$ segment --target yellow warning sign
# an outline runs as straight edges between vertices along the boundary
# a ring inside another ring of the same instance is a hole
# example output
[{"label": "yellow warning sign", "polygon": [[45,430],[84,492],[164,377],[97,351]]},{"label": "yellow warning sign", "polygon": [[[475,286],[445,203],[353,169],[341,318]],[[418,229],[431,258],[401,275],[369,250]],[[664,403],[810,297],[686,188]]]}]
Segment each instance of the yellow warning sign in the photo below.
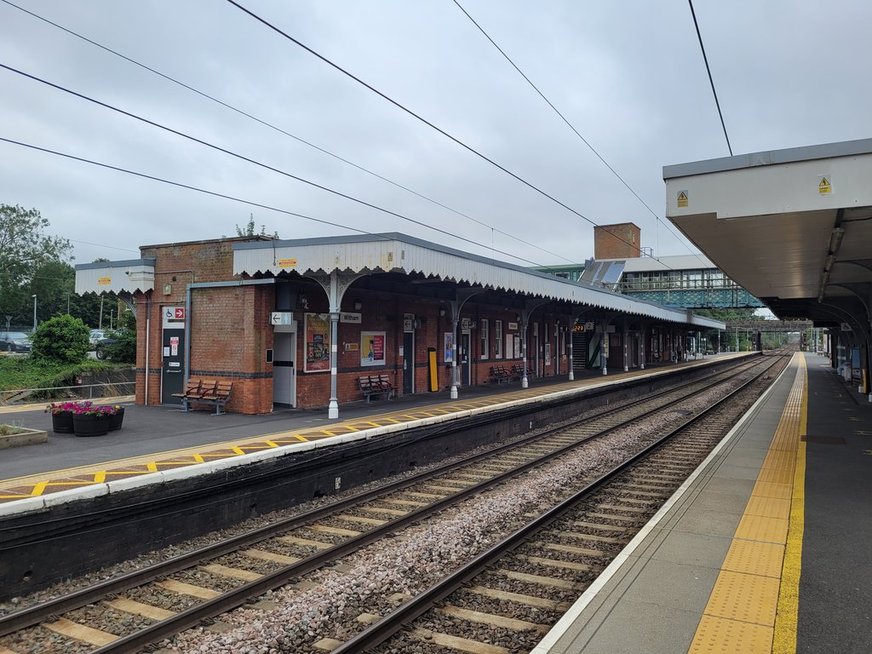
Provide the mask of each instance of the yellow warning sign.
[{"label": "yellow warning sign", "polygon": [[678,192],[677,199],[677,206],[680,208],[684,208],[688,207],[688,195],[687,191],[683,190]]},{"label": "yellow warning sign", "polygon": [[297,258],[283,258],[279,259],[277,263],[279,267],[284,268],[294,268],[297,264]]},{"label": "yellow warning sign", "polygon": [[104,286],[107,285],[111,285],[111,277],[99,277],[97,281],[99,286],[100,285]]},{"label": "yellow warning sign", "polygon": [[821,176],[819,179],[818,190],[819,194],[823,195],[832,193],[832,186],[831,181],[829,176]]}]

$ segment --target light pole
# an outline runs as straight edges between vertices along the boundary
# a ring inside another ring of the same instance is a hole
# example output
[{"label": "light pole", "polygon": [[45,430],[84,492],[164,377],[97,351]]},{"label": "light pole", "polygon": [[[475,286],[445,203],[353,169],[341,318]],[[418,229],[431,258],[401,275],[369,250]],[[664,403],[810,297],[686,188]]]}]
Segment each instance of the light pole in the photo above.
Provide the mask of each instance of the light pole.
[{"label": "light pole", "polygon": [[33,293],[32,297],[33,301],[33,332],[35,333],[37,326],[37,295]]}]

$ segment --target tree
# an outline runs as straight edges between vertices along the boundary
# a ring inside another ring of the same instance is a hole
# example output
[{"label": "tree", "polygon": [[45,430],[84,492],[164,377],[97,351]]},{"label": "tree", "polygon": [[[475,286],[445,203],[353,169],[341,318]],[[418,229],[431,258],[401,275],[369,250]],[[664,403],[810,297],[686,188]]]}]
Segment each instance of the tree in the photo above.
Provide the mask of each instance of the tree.
[{"label": "tree", "polygon": [[82,320],[68,315],[54,317],[39,325],[32,338],[32,358],[38,361],[49,361],[63,363],[77,363],[85,360],[89,347],[89,330]]},{"label": "tree", "polygon": [[49,221],[41,216],[38,210],[4,204],[0,204],[0,314],[13,316],[13,323],[30,324],[32,287],[39,269],[50,262],[58,262],[71,251],[71,245],[67,239],[47,235],[43,232],[49,227]]},{"label": "tree", "polygon": [[242,237],[252,237],[259,236],[278,239],[278,235],[276,231],[271,235],[266,233],[265,225],[261,225],[261,229],[259,233],[255,232],[255,223],[253,218],[253,214],[250,214],[250,219],[243,229],[238,225],[234,226],[236,227],[237,236]]}]

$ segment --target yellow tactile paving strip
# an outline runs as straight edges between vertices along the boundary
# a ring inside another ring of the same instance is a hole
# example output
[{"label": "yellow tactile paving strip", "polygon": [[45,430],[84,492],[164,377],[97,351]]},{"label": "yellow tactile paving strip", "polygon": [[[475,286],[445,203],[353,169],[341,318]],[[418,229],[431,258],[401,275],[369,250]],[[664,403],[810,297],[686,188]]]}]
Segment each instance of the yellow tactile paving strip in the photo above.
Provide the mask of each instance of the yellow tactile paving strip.
[{"label": "yellow tactile paving strip", "polygon": [[[229,442],[222,441],[198,446],[74,468],[42,473],[0,481],[0,504],[76,488],[81,488],[114,480],[144,475],[212,461],[237,457],[263,450],[360,432],[366,430],[498,405],[518,400],[644,375],[652,372],[648,370],[613,374],[543,387],[523,389],[472,399],[466,399],[359,418],[321,428],[310,428],[278,432],[244,438]],[[14,407],[0,407],[0,412],[9,413],[44,409],[46,403]],[[131,398],[100,399],[105,403],[118,403]]]},{"label": "yellow tactile paving strip", "polygon": [[795,651],[796,616],[801,548],[805,449],[800,437],[805,434],[807,407],[807,377],[804,357],[796,355],[798,366],[794,382],[759,475],[720,572],[689,650],[693,653],[740,652],[747,654],[779,652],[784,654]]}]

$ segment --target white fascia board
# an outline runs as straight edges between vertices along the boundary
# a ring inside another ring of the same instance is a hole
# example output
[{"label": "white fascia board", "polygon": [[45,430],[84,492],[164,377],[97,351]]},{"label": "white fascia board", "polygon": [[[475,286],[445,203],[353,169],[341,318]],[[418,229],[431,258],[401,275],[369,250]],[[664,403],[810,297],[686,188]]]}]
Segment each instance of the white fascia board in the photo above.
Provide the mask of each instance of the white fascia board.
[{"label": "white fascia board", "polygon": [[827,210],[872,205],[872,154],[857,155],[778,164],[762,165],[670,178],[666,179],[667,199],[667,218],[674,218],[704,214],[713,214],[719,219],[726,219]]},{"label": "white fascia board", "polygon": [[353,273],[394,272],[406,274],[416,273],[452,282],[463,282],[482,287],[559,300],[674,322],[687,322],[686,312],[638,300],[518,266],[496,262],[407,237],[391,238],[386,235],[374,235],[373,240],[337,238],[308,239],[249,244],[234,247],[233,274],[278,274],[284,271],[295,271],[303,276],[336,271]]},{"label": "white fascia board", "polygon": [[146,292],[154,289],[154,259],[141,259],[111,262],[103,262],[92,264],[80,264],[75,267],[75,293],[80,294],[90,292],[100,293],[107,292],[121,293],[126,292],[132,293],[138,291]]}]

